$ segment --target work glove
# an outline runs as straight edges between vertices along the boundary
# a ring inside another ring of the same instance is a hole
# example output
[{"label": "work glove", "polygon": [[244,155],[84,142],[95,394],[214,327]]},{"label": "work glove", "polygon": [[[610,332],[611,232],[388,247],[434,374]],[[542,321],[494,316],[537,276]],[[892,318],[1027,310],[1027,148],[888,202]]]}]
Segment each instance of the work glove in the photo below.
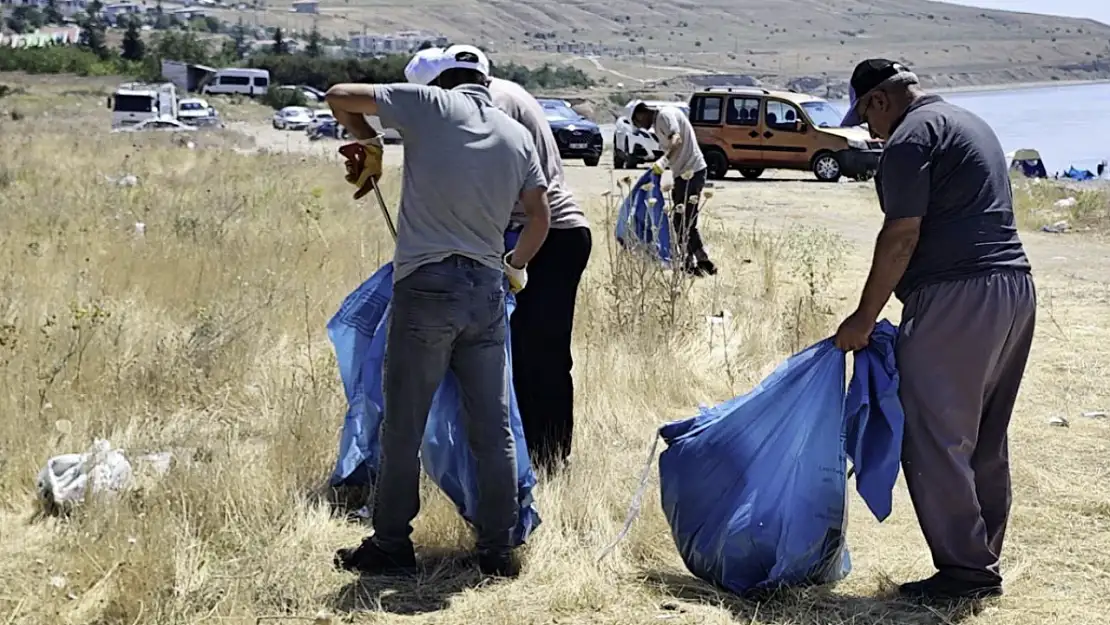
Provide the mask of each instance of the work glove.
[{"label": "work glove", "polygon": [[503,263],[503,267],[505,274],[509,279],[510,289],[513,294],[516,294],[525,288],[528,279],[527,275],[526,266],[518,268],[511,265],[512,252],[510,251],[504,256]]},{"label": "work glove", "polygon": [[365,196],[381,178],[383,165],[383,148],[380,137],[375,137],[370,139],[362,140],[344,145],[339,148],[339,153],[346,158],[345,166],[346,170],[346,181],[358,188],[352,197],[357,200]]},{"label": "work glove", "polygon": [[668,165],[666,157],[662,157],[654,162],[651,168],[652,173],[661,177]]}]

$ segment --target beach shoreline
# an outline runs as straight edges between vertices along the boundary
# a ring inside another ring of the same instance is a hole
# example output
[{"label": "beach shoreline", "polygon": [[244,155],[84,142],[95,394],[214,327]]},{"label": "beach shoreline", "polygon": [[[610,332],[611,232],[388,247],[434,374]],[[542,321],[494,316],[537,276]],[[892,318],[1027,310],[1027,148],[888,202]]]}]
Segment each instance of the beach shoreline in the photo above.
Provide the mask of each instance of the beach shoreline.
[{"label": "beach shoreline", "polygon": [[1038,81],[956,86],[946,87],[929,88],[930,92],[940,95],[951,94],[983,93],[1005,91],[1013,91],[1062,87],[1101,85],[1110,84],[1110,79],[1093,79],[1089,80],[1079,79],[1072,80]]}]

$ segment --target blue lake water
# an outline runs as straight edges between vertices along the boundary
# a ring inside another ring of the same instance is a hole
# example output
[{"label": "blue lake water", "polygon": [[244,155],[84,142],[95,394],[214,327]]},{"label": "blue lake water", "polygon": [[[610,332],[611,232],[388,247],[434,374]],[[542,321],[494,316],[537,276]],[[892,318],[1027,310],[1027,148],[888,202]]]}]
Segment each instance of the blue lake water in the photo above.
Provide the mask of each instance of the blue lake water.
[{"label": "blue lake water", "polygon": [[[1110,84],[1098,83],[1024,88],[1005,90],[949,93],[943,95],[947,100],[971,110],[985,119],[994,128],[1006,152],[1024,148],[1036,149],[1040,152],[1050,175],[1067,170],[1069,166],[1094,171],[1101,160],[1110,158]],[[611,142],[611,125],[606,124],[607,142]],[[837,102],[838,109],[846,110],[848,102]]]},{"label": "blue lake water", "polygon": [[[1027,148],[1039,150],[1050,175],[1067,170],[1069,166],[1094,172],[1099,161],[1110,158],[1110,83],[1021,88],[1006,90],[949,93],[942,96],[947,100],[970,110],[985,119],[995,130],[1006,152]],[[836,104],[846,111],[847,101]]]}]

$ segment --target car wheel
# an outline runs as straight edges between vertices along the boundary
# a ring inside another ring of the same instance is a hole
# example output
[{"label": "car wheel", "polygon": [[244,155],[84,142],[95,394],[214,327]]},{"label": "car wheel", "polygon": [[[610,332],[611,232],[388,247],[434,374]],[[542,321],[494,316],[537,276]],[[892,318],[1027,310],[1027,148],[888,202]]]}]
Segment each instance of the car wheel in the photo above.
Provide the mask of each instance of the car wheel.
[{"label": "car wheel", "polygon": [[583,160],[584,165],[588,167],[596,167],[599,163],[599,157],[584,157]]},{"label": "car wheel", "polygon": [[624,169],[625,165],[625,160],[622,152],[614,146],[613,151],[613,169],[617,170]]},{"label": "car wheel", "polygon": [[866,182],[870,181],[873,177],[873,172],[865,172],[853,176],[853,179],[858,182]]},{"label": "car wheel", "polygon": [[707,178],[714,180],[721,180],[726,177],[729,167],[728,159],[721,150],[714,148],[710,148],[703,153],[707,164]]},{"label": "car wheel", "polygon": [[739,172],[745,179],[754,180],[759,178],[765,170],[762,168],[746,168],[739,168]]},{"label": "car wheel", "polygon": [[838,159],[835,154],[828,152],[817,154],[812,165],[813,172],[819,181],[826,182],[835,182],[839,180],[842,174],[841,166]]},{"label": "car wheel", "polygon": [[272,124],[274,129],[280,129],[280,128],[277,122],[273,120]]}]

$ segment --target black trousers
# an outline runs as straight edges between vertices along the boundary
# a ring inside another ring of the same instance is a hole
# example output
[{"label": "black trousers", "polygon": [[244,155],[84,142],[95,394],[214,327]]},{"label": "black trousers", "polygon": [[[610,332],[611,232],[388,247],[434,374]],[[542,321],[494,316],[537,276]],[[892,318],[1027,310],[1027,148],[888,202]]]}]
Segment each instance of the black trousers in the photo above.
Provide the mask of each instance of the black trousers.
[{"label": "black trousers", "polygon": [[689,265],[708,259],[698,227],[698,219],[701,195],[706,182],[707,169],[697,171],[688,181],[680,176],[675,176],[672,191],[673,217],[673,229],[679,249],[683,251],[685,263]]},{"label": "black trousers", "polygon": [[551,229],[542,247],[528,265],[528,284],[517,296],[517,306],[511,318],[511,337],[514,385],[525,436],[532,462],[537,468],[550,470],[558,467],[568,459],[571,451],[573,430],[573,396],[571,340],[578,287],[592,249],[591,231],[588,227],[567,229]]}]

